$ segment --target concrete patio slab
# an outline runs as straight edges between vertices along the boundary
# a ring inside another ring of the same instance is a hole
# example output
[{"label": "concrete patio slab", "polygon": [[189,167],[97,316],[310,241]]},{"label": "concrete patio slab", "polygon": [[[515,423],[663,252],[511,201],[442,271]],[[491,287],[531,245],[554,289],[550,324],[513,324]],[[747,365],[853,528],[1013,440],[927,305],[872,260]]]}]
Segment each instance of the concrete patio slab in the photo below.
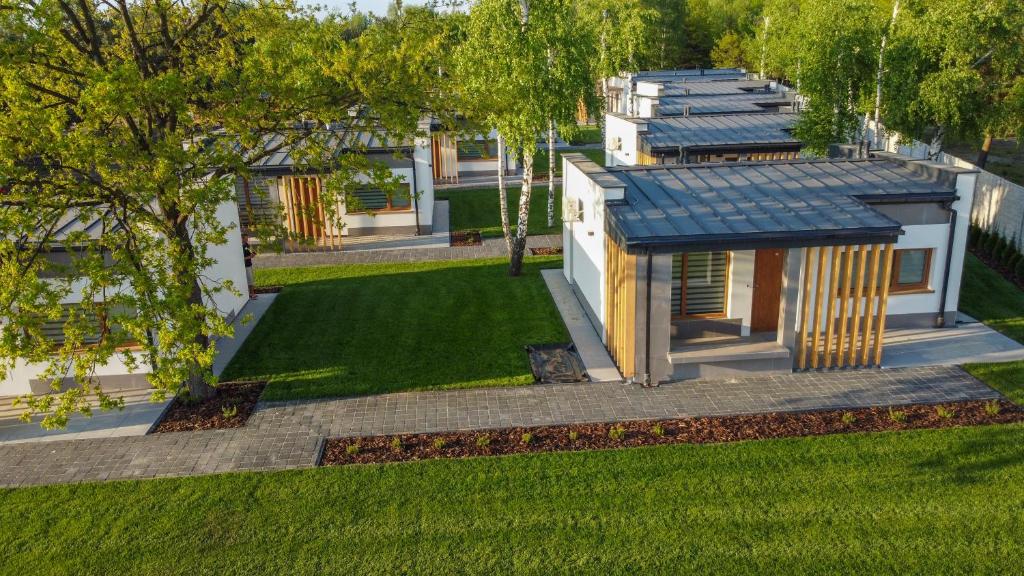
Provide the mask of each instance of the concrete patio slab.
[{"label": "concrete patio slab", "polygon": [[622,377],[603,344],[601,338],[586,314],[560,269],[547,269],[541,271],[542,276],[576,347],[589,377],[592,382],[608,382],[621,381]]},{"label": "concrete patio slab", "polygon": [[[155,402],[151,400],[152,391],[148,389],[131,389],[133,390],[110,391],[111,395],[125,399],[124,409],[107,411],[94,409],[92,417],[73,415],[65,429],[45,430],[39,426],[40,416],[27,423],[17,418],[21,410],[8,408],[11,399],[3,399],[4,405],[0,413],[0,444],[47,441],[92,439],[137,436],[145,435],[159,420],[171,403],[171,399]],[[216,344],[218,352],[213,368],[215,374],[220,375],[275,299],[277,294],[263,294],[249,301],[234,321],[235,337],[217,340]],[[252,318],[250,322],[242,321],[250,314]],[[97,402],[93,398],[92,405],[97,406]]]},{"label": "concrete patio slab", "polygon": [[914,329],[886,330],[884,355],[882,365],[887,368],[944,365],[959,365],[967,363],[985,363],[1024,360],[1024,346],[1002,334],[961,313],[960,320],[955,327],[939,329]]}]

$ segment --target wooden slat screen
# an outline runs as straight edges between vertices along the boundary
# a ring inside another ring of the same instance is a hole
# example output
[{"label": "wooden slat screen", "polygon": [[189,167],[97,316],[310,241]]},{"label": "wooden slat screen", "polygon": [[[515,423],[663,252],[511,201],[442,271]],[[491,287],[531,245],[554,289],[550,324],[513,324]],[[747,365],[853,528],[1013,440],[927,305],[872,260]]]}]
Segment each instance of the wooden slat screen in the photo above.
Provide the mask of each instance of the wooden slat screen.
[{"label": "wooden slat screen", "polygon": [[279,189],[280,200],[285,209],[285,223],[289,236],[286,246],[290,251],[296,251],[314,249],[324,249],[333,250],[341,247],[341,230],[328,218],[321,200],[322,191],[320,179],[314,176],[286,176],[281,179]]},{"label": "wooden slat screen", "polygon": [[801,312],[798,326],[795,365],[797,369],[839,368],[881,365],[884,336],[885,318],[894,251],[893,244],[877,245],[819,247],[807,248],[804,263],[804,277],[801,289]]},{"label": "wooden slat screen", "polygon": [[636,279],[637,256],[628,254],[607,234],[605,240],[606,253],[605,258],[605,326],[606,346],[624,378],[635,375],[635,361]]},{"label": "wooden slat screen", "polygon": [[433,171],[435,179],[446,180],[457,183],[458,179],[458,142],[455,137],[447,133],[442,133],[433,135],[432,150]]}]

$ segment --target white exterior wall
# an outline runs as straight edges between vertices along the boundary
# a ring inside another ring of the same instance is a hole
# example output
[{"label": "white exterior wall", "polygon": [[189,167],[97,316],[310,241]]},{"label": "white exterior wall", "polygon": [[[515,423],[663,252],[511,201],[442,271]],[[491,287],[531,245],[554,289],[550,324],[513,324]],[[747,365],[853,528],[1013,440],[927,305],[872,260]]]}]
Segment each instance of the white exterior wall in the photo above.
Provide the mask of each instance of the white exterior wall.
[{"label": "white exterior wall", "polygon": [[[605,166],[632,166],[637,164],[638,160],[637,146],[638,142],[638,133],[647,127],[618,116],[607,114],[605,118]],[[618,138],[618,145],[613,144]]]},{"label": "white exterior wall", "polygon": [[[605,305],[605,201],[624,198],[624,188],[605,189],[601,187],[570,162],[563,160],[563,181],[562,185],[563,201],[563,272],[570,285],[575,285],[600,323],[599,331],[604,339]],[[578,203],[582,204],[582,221],[574,221],[567,217],[568,208]]]},{"label": "white exterior wall", "polygon": [[[225,317],[232,317],[240,312],[248,300],[248,284],[245,271],[240,229],[238,222],[238,207],[235,201],[228,201],[219,206],[216,213],[221,222],[229,226],[226,244],[208,247],[208,255],[217,262],[203,273],[213,282],[229,281],[240,294],[234,294],[224,290],[206,303],[212,305]],[[0,396],[13,396],[31,393],[30,382],[40,378],[40,374],[46,369],[46,365],[17,360],[13,369],[0,382]],[[137,368],[133,373],[125,363],[121,354],[116,354],[105,364],[96,367],[95,374],[98,378],[131,374],[148,374],[151,370],[142,355],[134,354]],[[74,304],[81,301],[80,291],[85,282],[79,281],[77,286],[68,297],[62,300],[62,304]],[[69,372],[64,377],[73,378],[73,373]]]},{"label": "white exterior wall", "polygon": [[636,107],[635,116],[641,118],[651,118],[658,115],[659,98],[641,95],[637,95],[635,99],[636,100],[635,107]]}]

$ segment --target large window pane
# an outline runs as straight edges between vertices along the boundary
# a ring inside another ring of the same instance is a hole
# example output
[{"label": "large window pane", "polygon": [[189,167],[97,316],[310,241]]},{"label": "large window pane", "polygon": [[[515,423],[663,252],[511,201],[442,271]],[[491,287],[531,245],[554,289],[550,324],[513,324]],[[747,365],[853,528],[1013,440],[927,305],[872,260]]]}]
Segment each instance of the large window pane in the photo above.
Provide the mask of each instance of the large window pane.
[{"label": "large window pane", "polygon": [[713,252],[711,253],[694,253],[676,256],[673,260],[673,276],[677,281],[673,283],[672,298],[672,306],[677,315],[696,316],[720,315],[725,313],[726,300],[727,252]]},{"label": "large window pane", "polygon": [[899,251],[898,267],[896,271],[896,284],[903,285],[919,285],[927,282],[927,270],[928,250],[920,249]]}]

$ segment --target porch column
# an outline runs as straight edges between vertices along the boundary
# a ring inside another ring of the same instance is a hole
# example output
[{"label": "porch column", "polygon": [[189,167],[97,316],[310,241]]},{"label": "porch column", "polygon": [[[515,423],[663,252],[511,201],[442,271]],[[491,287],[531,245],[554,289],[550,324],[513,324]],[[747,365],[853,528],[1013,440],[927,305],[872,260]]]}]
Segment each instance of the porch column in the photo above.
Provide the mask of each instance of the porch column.
[{"label": "porch column", "polygon": [[649,366],[650,383],[654,384],[668,380],[673,372],[668,356],[671,332],[671,318],[672,254],[654,254],[651,258],[652,271],[651,294],[650,358],[648,365],[646,360],[647,346],[647,254],[637,255],[636,277],[637,281],[635,327],[636,342],[635,357],[636,377],[638,381],[642,378],[645,366]]},{"label": "porch column", "polygon": [[785,251],[783,270],[782,288],[780,300],[777,336],[777,343],[785,347],[795,354],[799,314],[802,272],[805,249],[797,248],[790,248]]}]

